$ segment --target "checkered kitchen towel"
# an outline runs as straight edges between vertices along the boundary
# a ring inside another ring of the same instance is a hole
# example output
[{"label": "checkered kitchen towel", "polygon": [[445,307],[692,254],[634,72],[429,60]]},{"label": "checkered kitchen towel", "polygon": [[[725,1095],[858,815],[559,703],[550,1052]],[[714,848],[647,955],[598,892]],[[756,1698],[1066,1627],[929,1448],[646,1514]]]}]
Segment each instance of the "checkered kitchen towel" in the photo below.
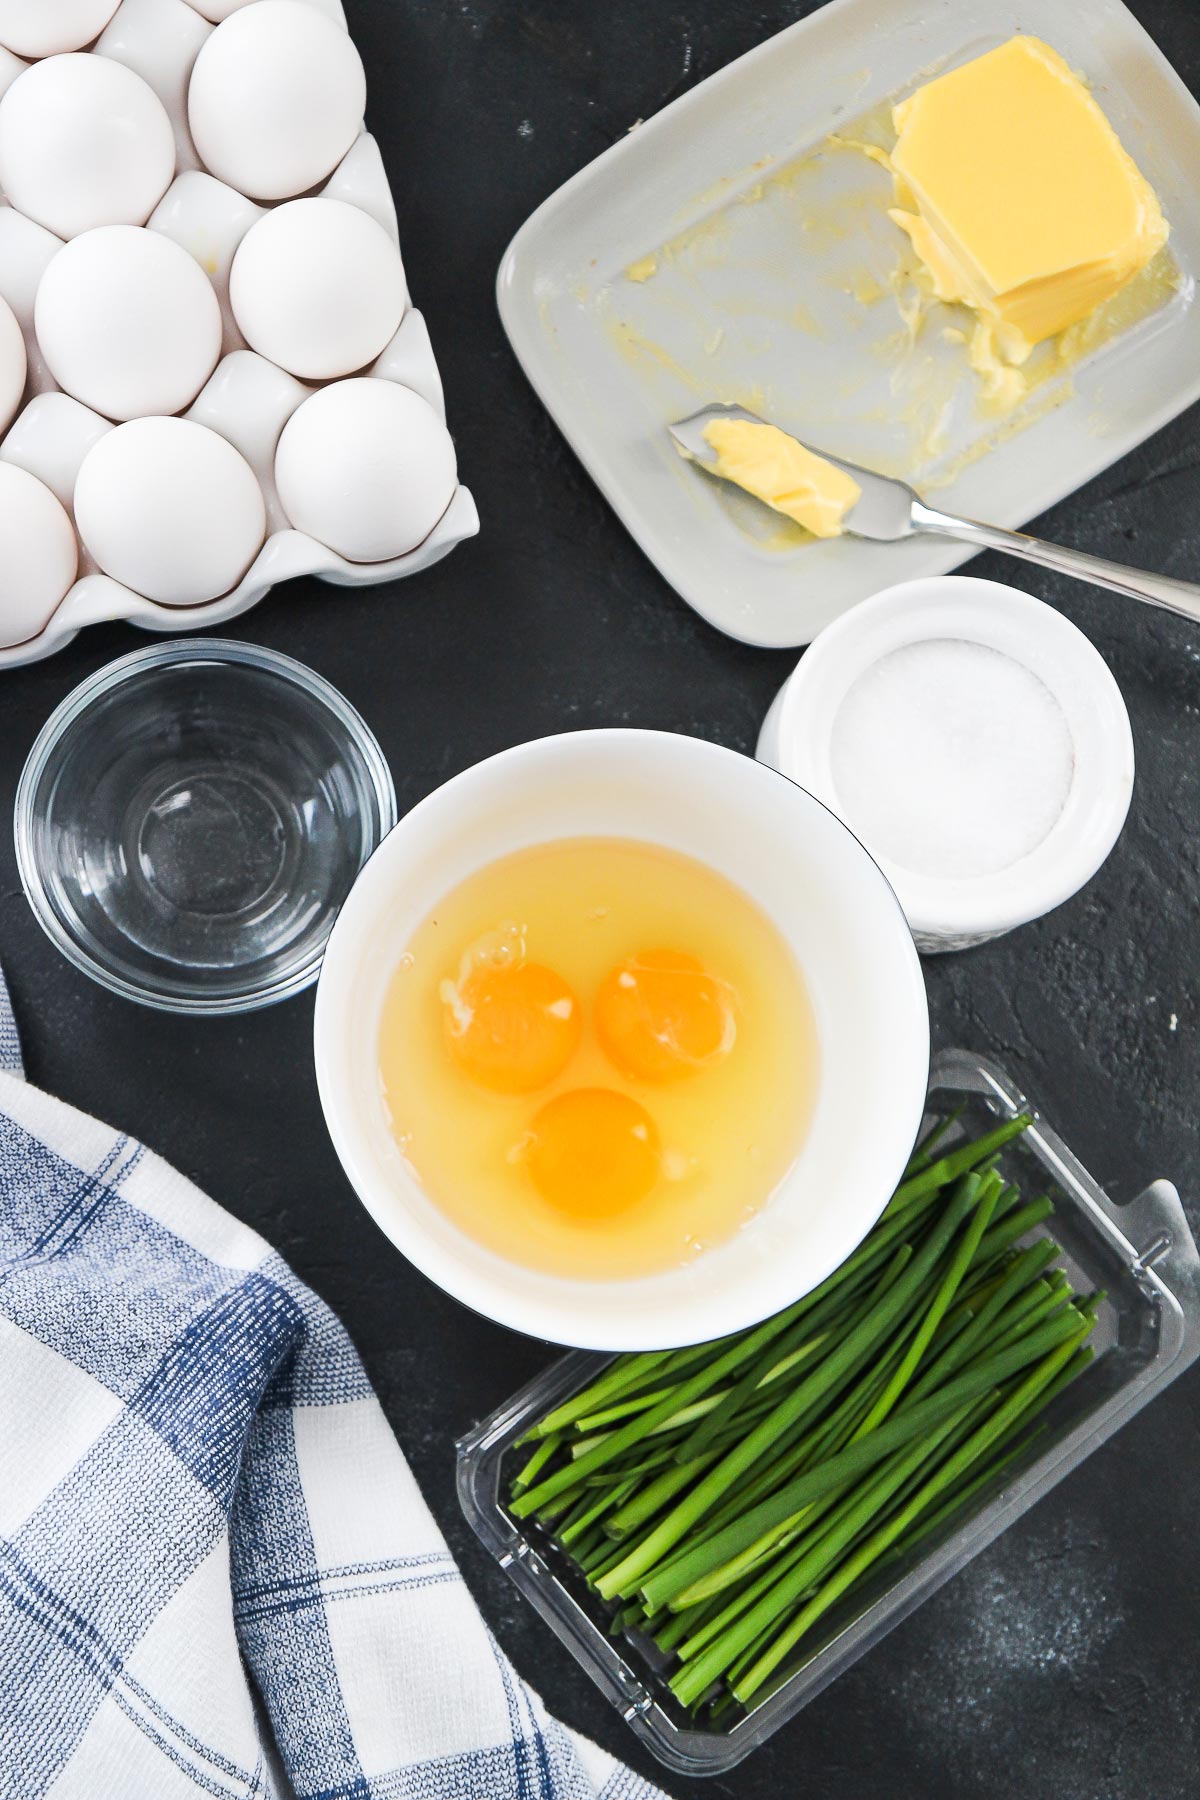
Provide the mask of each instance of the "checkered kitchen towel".
[{"label": "checkered kitchen towel", "polygon": [[265,1243],[142,1147],[26,1085],[8,998],[0,977],[0,1793],[7,1800],[262,1800],[287,1793],[338,1800],[653,1800],[657,1791],[552,1720],[500,1653],[466,1591],[340,1324]]}]

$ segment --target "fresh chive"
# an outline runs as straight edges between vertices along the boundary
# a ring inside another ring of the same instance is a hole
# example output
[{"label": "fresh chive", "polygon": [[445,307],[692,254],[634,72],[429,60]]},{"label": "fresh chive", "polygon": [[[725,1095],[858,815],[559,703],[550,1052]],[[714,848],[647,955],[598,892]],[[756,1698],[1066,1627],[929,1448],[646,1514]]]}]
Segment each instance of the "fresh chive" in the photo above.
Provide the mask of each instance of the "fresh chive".
[{"label": "fresh chive", "polygon": [[852,1256],[804,1298],[755,1329],[679,1350],[620,1356],[524,1434],[528,1450],[509,1481],[509,1510],[548,1536],[605,1601],[608,1630],[650,1640],[676,1663],[669,1685],[682,1704],[716,1722],[784,1677],[793,1650],[831,1606],[872,1583],[966,1511],[1043,1429],[1036,1417],[1093,1356],[1084,1339],[1094,1324],[1104,1295],[1075,1295],[1052,1240],[1023,1241],[1054,1209],[1048,1196],[1027,1203],[998,1169],[1004,1149],[1030,1122],[1027,1114],[936,1155],[958,1115],[935,1121],[914,1154],[892,1202]]},{"label": "fresh chive", "polygon": [[870,1537],[807,1605],[733,1690],[736,1698],[745,1703],[798,1640],[857,1576],[902,1534],[956,1477],[970,1467],[1026,1408],[1036,1396],[1073,1357],[1078,1346],[1078,1334],[1040,1361],[1019,1388],[915,1494],[902,1511]]}]

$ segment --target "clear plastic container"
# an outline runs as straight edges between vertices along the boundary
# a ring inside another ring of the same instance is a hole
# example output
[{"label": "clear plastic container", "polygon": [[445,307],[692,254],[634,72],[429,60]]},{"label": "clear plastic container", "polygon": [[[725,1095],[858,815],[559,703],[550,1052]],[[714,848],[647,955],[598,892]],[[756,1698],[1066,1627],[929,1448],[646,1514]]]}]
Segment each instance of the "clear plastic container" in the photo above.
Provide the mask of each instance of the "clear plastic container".
[{"label": "clear plastic container", "polygon": [[[1125,1206],[1111,1200],[1034,1110],[1034,1125],[1005,1151],[1001,1166],[1031,1194],[1050,1191],[1058,1208],[1049,1226],[1077,1289],[1104,1288],[1108,1296],[1092,1339],[1096,1360],[1043,1414],[1023,1457],[1009,1464],[940,1535],[927,1540],[913,1559],[891,1561],[827,1619],[763,1699],[724,1728],[698,1727],[675,1701],[665,1681],[670,1665],[644,1638],[609,1636],[609,1615],[536,1527],[512,1520],[502,1506],[506,1454],[531,1422],[597,1374],[608,1359],[580,1352],[561,1359],[463,1438],[458,1445],[458,1490],[465,1515],[484,1544],[662,1764],[690,1775],[718,1774],[733,1767],[825,1688],[1190,1365],[1200,1351],[1200,1259],[1176,1189],[1158,1180]],[[935,1059],[930,1086],[930,1113],[965,1108],[949,1140],[978,1133],[1029,1104],[998,1067],[964,1051],[950,1051]]]}]

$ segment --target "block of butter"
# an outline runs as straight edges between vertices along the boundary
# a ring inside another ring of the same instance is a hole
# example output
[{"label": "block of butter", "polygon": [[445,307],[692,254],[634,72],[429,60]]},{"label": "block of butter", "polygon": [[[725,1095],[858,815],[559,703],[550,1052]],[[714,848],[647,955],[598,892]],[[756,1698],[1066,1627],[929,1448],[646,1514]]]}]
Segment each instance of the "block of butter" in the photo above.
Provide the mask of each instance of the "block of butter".
[{"label": "block of butter", "polygon": [[705,427],[703,436],[716,453],[716,461],[704,461],[707,472],[732,482],[797,523],[819,538],[841,535],[846,513],[861,496],[861,487],[849,474],[810,450],[775,425],[742,419],[712,419]]},{"label": "block of butter", "polygon": [[979,367],[1022,364],[1034,346],[1087,316],[1135,275],[1164,244],[1169,231],[1157,199],[1091,93],[1053,49],[1035,37],[1021,35],[924,85],[893,110],[897,141],[891,155],[899,205],[891,215],[910,237],[937,298],[964,302],[980,316],[971,360]]}]

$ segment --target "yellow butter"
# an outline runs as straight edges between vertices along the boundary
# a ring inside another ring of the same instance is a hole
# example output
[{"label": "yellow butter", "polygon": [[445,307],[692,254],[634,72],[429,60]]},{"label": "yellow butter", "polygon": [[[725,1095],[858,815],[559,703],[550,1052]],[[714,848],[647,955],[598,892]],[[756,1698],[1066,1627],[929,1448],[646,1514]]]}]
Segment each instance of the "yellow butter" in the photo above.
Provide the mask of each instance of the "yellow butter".
[{"label": "yellow butter", "polygon": [[1169,232],[1158,201],[1090,92],[1055,51],[1037,38],[1020,36],[925,85],[893,110],[898,139],[891,155],[900,205],[890,214],[910,237],[936,298],[965,302],[980,315],[971,361],[998,384],[1005,366],[1021,365],[1035,345],[1083,318],[1125,285],[1160,250]]},{"label": "yellow butter", "polygon": [[657,257],[654,253],[650,253],[629,264],[624,271],[625,278],[634,283],[641,284],[653,278],[658,271],[658,262]]},{"label": "yellow butter", "polygon": [[731,481],[820,538],[841,535],[845,515],[861,495],[861,488],[848,473],[804,447],[797,440],[771,424],[738,419],[714,419],[708,423],[703,434],[718,458],[704,465],[710,473]]}]

